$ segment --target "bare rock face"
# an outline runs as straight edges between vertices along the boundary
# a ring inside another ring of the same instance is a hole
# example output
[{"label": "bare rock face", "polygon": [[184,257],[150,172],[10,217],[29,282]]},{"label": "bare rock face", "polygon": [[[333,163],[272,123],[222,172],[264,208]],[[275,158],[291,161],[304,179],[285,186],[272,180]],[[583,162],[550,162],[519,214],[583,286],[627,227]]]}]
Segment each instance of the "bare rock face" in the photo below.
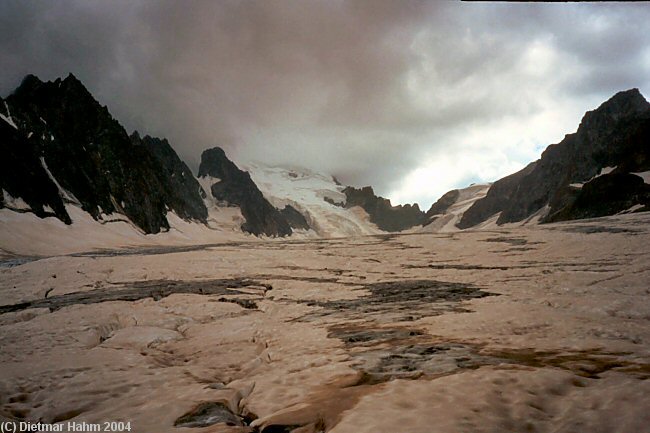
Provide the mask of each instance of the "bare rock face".
[{"label": "bare rock face", "polygon": [[207,210],[201,196],[202,189],[189,168],[177,155],[167,140],[148,136],[141,138],[136,130],[131,136],[132,144],[144,146],[161,168],[155,174],[163,189],[171,209],[175,210],[180,217],[186,219],[197,219],[204,222],[207,218]]},{"label": "bare rock face", "polygon": [[139,139],[132,142],[123,127],[111,116],[106,107],[100,105],[77,78],[71,75],[53,82],[43,82],[33,75],[27,76],[16,91],[0,103],[4,107],[4,118],[10,118],[15,128],[5,119],[0,120],[0,130],[3,153],[7,156],[2,163],[11,168],[1,178],[2,186],[13,197],[23,197],[37,216],[49,216],[43,209],[51,208],[53,214],[66,223],[71,223],[62,200],[78,204],[97,220],[102,214],[123,213],[146,233],[156,233],[169,228],[166,214],[169,209],[185,218],[205,222],[207,217],[207,211],[200,196],[198,183],[189,179],[178,181],[191,174],[168,144],[141,143]]},{"label": "bare rock face", "polygon": [[296,209],[292,205],[287,205],[279,211],[284,217],[293,229],[300,229],[309,230],[310,226],[308,222],[304,216]]},{"label": "bare rock face", "polygon": [[520,171],[503,178],[495,182],[490,188],[485,198],[479,200],[465,212],[463,216],[457,225],[461,229],[469,228],[486,220],[509,206],[518,189],[520,182],[535,169],[537,162],[533,162]]},{"label": "bare rock face", "polygon": [[240,208],[242,215],[247,221],[241,227],[243,231],[256,235],[279,236],[287,236],[292,234],[291,227],[284,216],[266,200],[247,172],[241,170],[231,161],[227,157],[224,151],[218,147],[203,151],[198,176],[203,177],[209,176],[221,180],[211,186],[211,193],[215,199]]},{"label": "bare rock face", "polygon": [[[36,139],[29,137],[5,121],[0,120],[0,177],[0,185],[3,191],[0,201],[0,208],[12,208],[11,198],[21,198],[29,207],[34,214],[42,218],[50,216],[55,216],[67,224],[72,223],[60,196],[58,188],[54,182],[49,176],[40,159],[40,155]],[[4,116],[9,118],[6,107],[0,100],[0,113],[4,110]]]},{"label": "bare rock face", "polygon": [[392,232],[401,231],[424,223],[426,219],[425,213],[420,210],[418,204],[392,206],[390,200],[375,195],[372,187],[368,186],[359,189],[352,187],[348,187],[343,190],[347,198],[346,207],[360,206],[369,214],[371,222],[375,223],[381,230]]},{"label": "bare rock face", "polygon": [[430,218],[436,215],[442,214],[450,208],[458,199],[460,195],[460,192],[457,188],[446,193],[439,199],[434,203],[426,213],[426,217]]},{"label": "bare rock face", "polygon": [[598,217],[615,214],[638,206],[638,211],[650,211],[650,185],[646,184],[641,177],[627,173],[609,173],[595,178],[580,188],[564,207],[555,213],[546,218],[546,222],[551,222]]},{"label": "bare rock face", "polygon": [[[612,167],[615,173],[640,172],[650,170],[650,105],[636,88],[618,93],[595,110],[586,113],[576,133],[567,135],[560,143],[549,146],[540,159],[519,172],[495,182],[485,198],[475,203],[465,214],[459,224],[459,228],[471,227],[499,212],[498,224],[522,221],[544,207],[549,205],[549,211],[543,222],[581,218],[591,214],[576,210],[593,207],[583,204],[587,197],[594,197],[589,187],[578,205],[574,205],[577,195],[569,189],[571,184],[589,182],[601,173],[603,168]],[[610,177],[607,182],[622,182],[621,187],[627,188],[628,177]],[[604,200],[612,195],[606,194],[598,196]],[[609,206],[597,206],[602,211]],[[618,205],[612,205],[610,209],[619,209]],[[599,190],[600,180],[595,186]]]}]

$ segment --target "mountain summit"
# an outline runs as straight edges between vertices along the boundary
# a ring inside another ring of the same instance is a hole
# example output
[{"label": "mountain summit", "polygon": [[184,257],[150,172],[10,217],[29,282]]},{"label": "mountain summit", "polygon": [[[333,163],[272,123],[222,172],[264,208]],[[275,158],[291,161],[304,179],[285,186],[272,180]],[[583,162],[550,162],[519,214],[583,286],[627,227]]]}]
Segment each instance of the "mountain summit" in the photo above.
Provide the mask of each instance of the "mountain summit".
[{"label": "mountain summit", "polygon": [[466,211],[458,225],[462,229],[469,228],[498,214],[497,224],[520,222],[535,216],[546,222],[601,216],[628,210],[635,206],[640,210],[647,210],[650,203],[650,193],[642,178],[631,173],[641,173],[650,170],[650,105],[636,88],[615,95],[596,109],[585,114],[576,133],[567,135],[560,143],[549,146],[543,153],[540,159],[521,170],[494,183],[484,198],[478,201]]},{"label": "mountain summit", "polygon": [[13,94],[0,102],[0,145],[1,159],[0,182],[3,192],[1,207],[12,207],[13,198],[20,198],[38,217],[55,216],[67,223],[72,222],[64,204],[76,204],[99,221],[114,213],[122,214],[146,233],[157,233],[170,227],[165,214],[171,210],[186,219],[205,222],[207,211],[199,193],[200,187],[187,166],[178,157],[166,141],[146,137],[142,140],[136,135],[130,138],[124,129],[110,114],[107,108],[99,104],[76,77],[71,74],[64,79],[46,83],[31,74],[27,76]]},{"label": "mountain summit", "polygon": [[267,200],[247,172],[241,170],[231,161],[227,157],[223,149],[217,147],[207,150],[202,153],[198,176],[202,178],[212,178],[210,192],[215,199],[228,205],[238,206],[241,210],[242,215],[246,221],[242,226],[242,230],[256,235],[279,236],[287,236],[292,234],[291,228],[285,217],[274,207]]},{"label": "mountain summit", "polygon": [[22,213],[30,212],[41,218],[55,217],[67,224],[73,224],[72,215],[88,216],[80,208],[99,223],[122,222],[145,234],[158,233],[186,223],[200,223],[185,227],[200,236],[207,234],[201,230],[246,232],[258,236],[288,236],[296,231],[308,236],[348,236],[412,230],[447,231],[507,223],[550,222],[648,210],[650,201],[650,105],[636,88],[619,92],[596,109],[585,114],[576,132],[546,149],[539,160],[491,185],[477,185],[447,193],[425,213],[416,205],[392,206],[389,200],[376,195],[372,187],[346,187],[330,176],[295,167],[269,167],[255,163],[246,171],[240,169],[219,146],[203,152],[197,180],[167,140],[134,133],[130,135],[71,73],[65,78],[45,83],[33,75],[26,76],[18,88],[5,99],[0,98],[0,207]]}]

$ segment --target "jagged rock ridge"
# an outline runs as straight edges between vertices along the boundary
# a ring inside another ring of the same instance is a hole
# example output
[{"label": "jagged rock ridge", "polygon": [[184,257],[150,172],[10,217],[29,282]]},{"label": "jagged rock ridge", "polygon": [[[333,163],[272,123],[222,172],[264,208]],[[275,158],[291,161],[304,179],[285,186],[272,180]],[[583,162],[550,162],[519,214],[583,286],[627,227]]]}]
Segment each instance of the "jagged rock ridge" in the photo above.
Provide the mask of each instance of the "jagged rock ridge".
[{"label": "jagged rock ridge", "polygon": [[204,221],[207,217],[207,210],[202,198],[204,192],[188,166],[180,159],[166,139],[161,139],[147,135],[141,138],[136,130],[130,137],[133,144],[144,146],[161,168],[155,173],[168,199],[172,204],[171,208],[183,219],[197,219]]},{"label": "jagged rock ridge", "polygon": [[420,210],[418,204],[392,206],[390,200],[375,195],[372,187],[368,186],[359,189],[352,187],[348,187],[343,190],[347,198],[345,207],[349,208],[355,206],[360,206],[369,214],[370,220],[382,230],[392,232],[405,230],[414,226],[423,224],[426,219],[425,213]]},{"label": "jagged rock ridge", "polygon": [[452,190],[446,193],[436,202],[431,207],[426,214],[426,220],[418,231],[423,232],[454,232],[459,230],[457,224],[460,220],[465,212],[477,201],[486,196],[487,192],[490,188],[490,184],[472,184],[465,188]]},{"label": "jagged rock ridge", "polygon": [[[539,212],[543,222],[602,216],[627,210],[636,205],[639,210],[648,210],[650,195],[646,186],[619,174],[650,171],[650,105],[636,88],[618,93],[595,110],[586,113],[576,133],[567,135],[560,143],[549,146],[542,155],[541,159],[531,164],[519,172],[495,182],[485,198],[476,202],[463,216],[458,225],[460,229],[471,227],[498,213],[497,224],[522,221]],[[607,167],[612,169],[609,173],[604,172]]]},{"label": "jagged rock ridge", "polygon": [[292,234],[292,229],[284,216],[266,200],[247,172],[241,170],[231,161],[227,157],[223,149],[216,147],[202,152],[198,176],[218,179],[217,183],[212,183],[210,192],[216,200],[239,207],[246,222],[241,226],[242,230],[256,235],[279,236],[287,236]]},{"label": "jagged rock ridge", "polygon": [[434,216],[444,214],[458,199],[460,195],[460,191],[458,189],[454,189],[449,191],[442,196],[434,203],[426,213],[427,220],[424,224],[430,221]]},{"label": "jagged rock ridge", "polygon": [[0,149],[3,153],[0,181],[2,187],[10,196],[22,198],[36,215],[43,217],[53,215],[69,224],[71,220],[64,206],[64,201],[78,204],[96,219],[117,212],[125,215],[146,233],[155,233],[170,227],[165,215],[170,210],[187,219],[205,222],[207,211],[200,195],[200,187],[186,166],[173,151],[167,142],[147,137],[144,141],[135,136],[131,139],[121,125],[111,116],[106,107],[100,105],[77,78],[70,74],[66,79],[44,82],[29,74],[15,92],[0,102],[3,117],[0,121]]}]

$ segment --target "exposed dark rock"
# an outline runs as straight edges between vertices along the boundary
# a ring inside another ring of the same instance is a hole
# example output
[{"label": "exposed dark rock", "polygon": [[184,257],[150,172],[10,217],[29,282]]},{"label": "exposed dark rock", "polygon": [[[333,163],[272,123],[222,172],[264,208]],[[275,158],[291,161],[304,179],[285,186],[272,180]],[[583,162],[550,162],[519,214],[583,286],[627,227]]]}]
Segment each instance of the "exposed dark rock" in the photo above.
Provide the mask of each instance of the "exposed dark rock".
[{"label": "exposed dark rock", "polygon": [[211,186],[211,193],[216,200],[239,207],[246,222],[241,226],[242,230],[255,235],[280,236],[289,236],[292,232],[291,227],[283,215],[266,200],[247,172],[241,170],[231,161],[227,157],[221,148],[216,147],[203,152],[201,159],[198,176],[203,177],[209,176],[221,180]]},{"label": "exposed dark rock", "polygon": [[308,222],[304,216],[300,212],[290,205],[286,205],[280,212],[284,217],[289,224],[293,229],[300,229],[309,230],[310,226]]},{"label": "exposed dark rock", "polygon": [[175,427],[196,428],[206,427],[218,423],[223,423],[229,426],[243,426],[245,425],[241,418],[233,413],[227,406],[222,403],[214,402],[207,402],[201,404],[191,411],[177,419],[174,424]]},{"label": "exposed dark rock", "polygon": [[248,299],[233,298],[229,298],[221,297],[223,298],[219,298],[219,302],[227,302],[236,304],[246,309],[250,309],[254,310],[258,308],[258,306],[256,302],[252,300]]},{"label": "exposed dark rock", "polygon": [[458,199],[460,195],[460,191],[456,189],[447,192],[439,199],[432,205],[425,215],[425,220],[421,225],[426,226],[432,223],[436,220],[450,208]]},{"label": "exposed dark rock", "polygon": [[[39,146],[35,140],[15,128],[8,123],[0,119],[0,187],[14,198],[22,198],[36,215],[40,217],[55,216],[67,224],[71,224],[71,219],[66,211],[57,186],[49,177],[40,159]],[[11,207],[9,200],[3,193],[0,202],[0,208]],[[0,98],[0,107],[5,108],[2,100]],[[53,212],[47,211],[46,207],[50,208]]]},{"label": "exposed dark rock", "polygon": [[460,192],[457,188],[446,193],[439,199],[434,203],[426,213],[427,218],[431,218],[432,216],[442,214],[457,201],[460,195]]},{"label": "exposed dark rock", "polygon": [[642,178],[633,174],[621,173],[610,173],[596,178],[584,184],[575,197],[571,202],[555,213],[548,216],[547,222],[589,218],[610,215],[627,210],[636,205],[641,205],[640,211],[650,210],[650,185],[644,183]]},{"label": "exposed dark rock", "polygon": [[207,295],[247,295],[236,288],[261,287],[259,282],[247,279],[235,278],[231,279],[197,280],[191,281],[157,280],[150,280],[125,283],[123,287],[115,289],[100,289],[69,293],[21,303],[8,305],[0,305],[0,314],[19,311],[29,308],[48,308],[53,311],[72,305],[97,303],[113,301],[135,301],[146,298],[161,299],[176,293],[183,293]]},{"label": "exposed dark rock", "polygon": [[[572,207],[579,195],[583,196],[581,208],[585,208],[584,200],[595,191],[589,189],[579,192],[569,189],[570,184],[588,182],[600,173],[603,167],[617,167],[614,173],[626,173],[650,170],[650,105],[636,88],[618,93],[595,110],[586,113],[576,133],[567,135],[560,143],[549,146],[544,152],[540,160],[521,171],[498,181],[491,187],[486,197],[478,201],[465,213],[458,226],[463,229],[477,224],[499,212],[498,224],[521,221],[548,205],[550,209],[544,222],[578,218],[582,215],[596,214],[588,212],[561,211],[567,206]],[[614,201],[621,202],[620,197],[601,192],[600,198],[612,197]],[[605,187],[599,182],[612,182],[614,178],[595,183],[598,190]],[[621,208],[617,205],[611,205],[609,212]],[[598,207],[603,211],[608,207],[604,204]]]},{"label": "exposed dark rock", "polygon": [[295,430],[301,427],[301,425],[286,425],[274,424],[263,427],[260,431],[260,433],[290,433]]},{"label": "exposed dark rock", "polygon": [[[13,94],[6,98],[6,106],[18,128],[15,133],[7,129],[7,122],[2,122],[2,148],[9,157],[4,163],[14,167],[14,181],[8,181],[3,174],[2,186],[24,198],[38,216],[45,216],[43,206],[50,206],[58,218],[69,224],[70,220],[62,205],[61,198],[76,203],[98,220],[102,214],[123,213],[146,233],[156,233],[169,227],[166,217],[167,209],[172,210],[188,219],[205,221],[207,212],[201,201],[198,188],[184,187],[177,191],[181,183],[160,173],[173,173],[180,177],[186,169],[170,147],[152,155],[152,146],[133,144],[122,126],[111,116],[106,107],[100,105],[77,78],[70,74],[67,78],[44,83],[32,75],[27,76]],[[63,190],[59,192],[54,182],[45,179],[45,173],[40,157]],[[53,188],[62,196],[57,201]],[[45,190],[37,194],[29,188]],[[172,167],[162,165],[171,161]],[[10,146],[14,153],[6,151]]]},{"label": "exposed dark rock", "polygon": [[520,171],[496,181],[490,188],[486,196],[482,199],[476,201],[463,215],[457,226],[464,230],[488,219],[497,213],[503,211],[510,203],[518,188],[521,181],[536,168],[537,162],[533,162]]},{"label": "exposed dark rock", "polygon": [[472,285],[450,282],[431,280],[400,280],[394,281],[379,282],[365,285],[363,289],[369,291],[368,295],[353,299],[329,301],[311,301],[306,304],[323,307],[324,311],[315,314],[327,315],[332,314],[350,314],[357,319],[359,315],[375,315],[382,320],[394,321],[398,316],[400,320],[414,320],[424,317],[436,316],[451,311],[464,311],[458,304],[462,301],[496,295]]},{"label": "exposed dark rock", "polygon": [[169,207],[177,212],[182,219],[197,219],[204,222],[207,218],[207,209],[202,198],[203,190],[187,165],[180,159],[167,140],[148,136],[141,138],[136,130],[130,137],[133,144],[144,146],[158,163],[160,170],[155,173],[164,191]]},{"label": "exposed dark rock", "polygon": [[359,346],[360,345],[375,345],[391,341],[407,339],[411,337],[423,335],[422,331],[418,330],[399,328],[382,328],[378,329],[350,328],[345,326],[337,327],[335,326],[330,328],[328,335],[329,338],[339,338],[347,345]]},{"label": "exposed dark rock", "polygon": [[377,225],[381,230],[392,232],[404,230],[414,226],[423,224],[426,218],[424,213],[419,208],[418,204],[392,206],[390,200],[375,195],[372,187],[367,186],[360,189],[352,187],[348,187],[343,190],[347,197],[346,206],[348,208],[359,206],[363,208],[369,215],[370,221]]},{"label": "exposed dark rock", "polygon": [[335,206],[344,208],[345,207],[345,203],[336,202],[335,200],[329,197],[325,197],[322,199],[326,202]]}]

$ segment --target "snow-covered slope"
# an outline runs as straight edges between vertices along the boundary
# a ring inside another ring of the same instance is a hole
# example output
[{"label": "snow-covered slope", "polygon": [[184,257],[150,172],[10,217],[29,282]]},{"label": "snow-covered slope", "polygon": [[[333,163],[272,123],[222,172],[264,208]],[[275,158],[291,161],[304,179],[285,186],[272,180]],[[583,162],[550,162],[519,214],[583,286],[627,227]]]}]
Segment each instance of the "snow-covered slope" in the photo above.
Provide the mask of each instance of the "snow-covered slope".
[{"label": "snow-covered slope", "polygon": [[358,207],[347,209],[342,206],[346,200],[346,196],[342,191],[345,187],[337,184],[332,177],[311,171],[305,168],[287,167],[270,167],[257,163],[250,163],[243,168],[248,171],[254,181],[267,199],[276,207],[280,209],[289,204],[303,214],[316,234],[323,237],[334,237],[375,234],[384,233],[370,222],[366,212]]},{"label": "snow-covered slope", "polygon": [[239,228],[243,219],[238,208],[223,208],[213,207],[209,208],[208,224],[186,221],[170,210],[166,216],[170,226],[170,230],[155,234],[146,234],[125,216],[117,213],[102,216],[100,221],[95,220],[78,206],[67,203],[66,207],[73,224],[67,225],[55,217],[40,218],[30,212],[17,212],[10,209],[0,209],[0,255],[52,255],[76,253],[96,249],[106,249],[141,246],[206,244],[245,240],[255,240],[255,236],[243,234]]},{"label": "snow-covered slope", "polygon": [[492,184],[486,184],[473,184],[468,187],[458,190],[459,194],[455,202],[441,214],[431,216],[431,222],[423,227],[419,228],[413,231],[420,232],[448,232],[459,231],[460,229],[456,227],[456,223],[461,219],[464,212],[472,206],[474,202],[484,197]]},{"label": "snow-covered slope", "polygon": [[[23,255],[47,255],[66,254],[98,249],[159,245],[178,245],[216,243],[231,241],[256,239],[252,236],[242,232],[240,227],[244,220],[238,207],[219,206],[209,193],[204,199],[208,212],[206,224],[194,221],[188,221],[178,216],[174,211],[168,210],[166,216],[170,229],[156,234],[147,234],[122,213],[102,214],[95,220],[77,204],[68,202],[65,209],[70,216],[72,223],[67,225],[55,217],[38,218],[20,198],[16,199],[10,196],[6,191],[2,191],[6,208],[0,210],[0,253]],[[198,178],[202,188],[208,191],[211,185],[220,179],[206,178]]]}]

